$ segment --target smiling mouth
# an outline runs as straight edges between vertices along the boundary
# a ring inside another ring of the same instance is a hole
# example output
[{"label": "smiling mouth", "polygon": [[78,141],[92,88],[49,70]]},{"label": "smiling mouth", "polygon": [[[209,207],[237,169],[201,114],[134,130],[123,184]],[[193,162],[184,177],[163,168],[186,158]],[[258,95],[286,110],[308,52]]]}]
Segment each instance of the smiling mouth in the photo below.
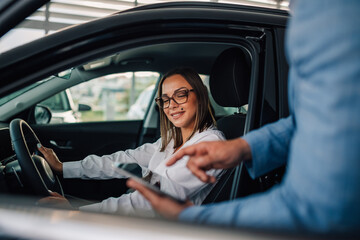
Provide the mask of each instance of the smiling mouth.
[{"label": "smiling mouth", "polygon": [[177,112],[172,114],[171,113],[172,118],[176,119],[180,117],[185,113],[183,112]]}]

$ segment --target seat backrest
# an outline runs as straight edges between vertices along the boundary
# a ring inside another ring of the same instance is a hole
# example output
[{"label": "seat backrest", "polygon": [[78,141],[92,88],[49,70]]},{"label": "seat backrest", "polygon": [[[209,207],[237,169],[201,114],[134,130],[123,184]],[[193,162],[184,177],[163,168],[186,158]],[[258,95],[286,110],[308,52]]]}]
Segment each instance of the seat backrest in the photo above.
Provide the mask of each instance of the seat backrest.
[{"label": "seat backrest", "polygon": [[[243,49],[234,47],[224,51],[219,55],[214,63],[210,76],[210,90],[213,97],[217,104],[224,107],[235,107],[239,108],[248,103],[249,92],[251,73],[251,60],[249,54]],[[244,130],[246,115],[241,113],[234,113],[234,114],[220,118],[217,122],[217,128],[222,131],[227,139],[231,139],[239,137],[244,134]],[[233,169],[229,169],[224,172],[215,186],[203,202],[203,204],[222,201],[230,199],[231,188],[235,172],[235,168]]]},{"label": "seat backrest", "polygon": [[[240,48],[229,48],[221,53],[216,60],[212,68],[210,76],[210,90],[213,97],[217,104],[224,107],[235,107],[239,108],[247,103],[249,94],[250,78],[251,65],[249,54]],[[224,132],[227,139],[235,138],[243,135],[246,116],[243,114],[236,113],[226,116],[218,120],[218,129]]]}]

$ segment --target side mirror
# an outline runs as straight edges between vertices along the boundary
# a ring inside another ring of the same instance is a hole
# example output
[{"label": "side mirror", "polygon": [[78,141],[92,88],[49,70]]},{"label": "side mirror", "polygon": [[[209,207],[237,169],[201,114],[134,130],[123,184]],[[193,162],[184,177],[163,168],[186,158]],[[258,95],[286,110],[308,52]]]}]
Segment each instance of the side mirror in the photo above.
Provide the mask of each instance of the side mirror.
[{"label": "side mirror", "polygon": [[91,107],[89,105],[85,104],[78,104],[78,111],[82,112],[85,111],[90,111],[91,109]]},{"label": "side mirror", "polygon": [[52,115],[51,110],[47,107],[43,105],[36,105],[34,109],[34,119],[36,124],[48,124],[50,121],[52,117]]}]

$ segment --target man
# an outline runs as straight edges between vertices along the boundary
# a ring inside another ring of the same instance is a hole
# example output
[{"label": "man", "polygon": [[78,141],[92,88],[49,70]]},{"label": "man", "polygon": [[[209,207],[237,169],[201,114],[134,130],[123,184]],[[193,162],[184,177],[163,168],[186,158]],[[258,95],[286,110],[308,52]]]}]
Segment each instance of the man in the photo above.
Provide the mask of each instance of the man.
[{"label": "man", "polygon": [[257,177],[287,162],[286,173],[281,184],[266,192],[228,202],[195,207],[188,203],[181,205],[157,195],[133,181],[129,181],[128,185],[140,191],[163,216],[180,220],[220,225],[278,230],[307,231],[321,233],[335,232],[340,233],[358,232],[360,225],[360,24],[360,1],[354,0],[302,0],[290,2],[293,13],[288,27],[286,48],[290,67],[289,78],[289,103],[291,116],[252,132],[242,138],[225,142],[203,143],[186,148],[178,152],[167,164],[171,165],[184,155],[189,155],[188,168],[203,181],[213,183],[214,179],[206,174],[206,170],[213,168],[224,168],[233,167],[243,160],[252,177]]}]

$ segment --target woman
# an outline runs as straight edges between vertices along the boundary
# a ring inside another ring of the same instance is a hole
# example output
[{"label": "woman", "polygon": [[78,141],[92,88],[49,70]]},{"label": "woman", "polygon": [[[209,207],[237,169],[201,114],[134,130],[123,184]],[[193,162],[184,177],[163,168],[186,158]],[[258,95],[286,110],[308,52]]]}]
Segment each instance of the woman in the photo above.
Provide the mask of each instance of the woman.
[{"label": "woman", "polygon": [[[203,141],[213,141],[225,139],[223,134],[214,128],[215,122],[206,87],[197,73],[189,68],[177,68],[164,75],[159,84],[158,96],[155,100],[160,108],[160,122],[161,138],[153,144],[147,143],[133,150],[121,151],[100,157],[91,155],[80,161],[61,163],[51,149],[39,146],[40,150],[52,168],[58,173],[62,173],[64,178],[102,179],[123,177],[115,173],[113,166],[119,163],[136,163],[145,168],[160,175],[160,179],[150,179],[150,183],[159,183],[162,190],[180,198],[187,198],[195,204],[200,204],[209,192],[212,186],[204,183],[197,179],[186,167],[187,158],[170,167],[166,167],[165,163],[181,148]],[[149,203],[140,193],[136,191],[117,198],[110,198],[98,203],[80,207],[81,210],[108,212],[120,212],[124,214],[154,216],[155,214]],[[212,170],[208,173],[216,177],[220,174],[222,170]]]}]

